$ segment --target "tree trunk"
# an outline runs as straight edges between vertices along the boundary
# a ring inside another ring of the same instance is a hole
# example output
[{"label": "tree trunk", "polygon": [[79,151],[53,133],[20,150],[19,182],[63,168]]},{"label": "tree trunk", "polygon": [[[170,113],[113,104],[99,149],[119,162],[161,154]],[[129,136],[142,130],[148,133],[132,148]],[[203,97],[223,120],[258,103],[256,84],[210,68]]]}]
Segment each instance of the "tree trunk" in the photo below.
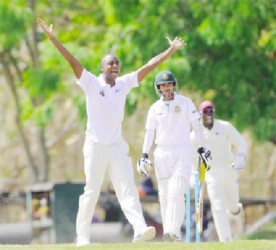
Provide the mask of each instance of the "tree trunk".
[{"label": "tree trunk", "polygon": [[39,145],[40,151],[39,149],[40,157],[40,161],[41,159],[40,166],[40,174],[39,181],[46,182],[44,181],[48,181],[49,175],[49,159],[48,150],[46,146],[45,134],[45,130],[44,128],[40,128],[39,131]]},{"label": "tree trunk", "polygon": [[276,160],[276,146],[273,145],[273,147],[269,162],[267,172],[268,191],[268,195],[269,195],[271,199],[275,199],[276,197],[275,183],[274,183]]},{"label": "tree trunk", "polygon": [[[45,133],[45,129],[43,128],[39,128],[38,138],[39,148],[39,156],[40,160],[39,169],[39,181],[48,181],[49,173],[49,159],[48,150],[46,144]],[[37,35],[37,25],[35,19],[33,21],[31,33],[31,38],[29,43],[27,40],[27,47],[28,47],[33,66],[33,68],[37,69],[41,68],[41,64],[39,58],[39,51],[37,45],[38,40]],[[30,0],[29,2],[31,10],[33,14],[33,16],[36,16],[35,9],[35,2],[34,0]],[[39,101],[33,100],[33,101],[36,105],[40,105],[42,103]]]},{"label": "tree trunk", "polygon": [[24,129],[21,123],[21,110],[19,98],[15,84],[15,82],[8,63],[5,59],[5,58],[4,54],[1,54],[0,57],[1,62],[2,62],[4,74],[8,85],[11,91],[15,104],[16,115],[15,120],[16,125],[18,129],[19,135],[23,144],[25,154],[26,154],[27,161],[33,177],[33,181],[36,182],[38,179],[38,174],[37,167],[34,162],[32,157],[30,148],[29,143],[25,134]]}]

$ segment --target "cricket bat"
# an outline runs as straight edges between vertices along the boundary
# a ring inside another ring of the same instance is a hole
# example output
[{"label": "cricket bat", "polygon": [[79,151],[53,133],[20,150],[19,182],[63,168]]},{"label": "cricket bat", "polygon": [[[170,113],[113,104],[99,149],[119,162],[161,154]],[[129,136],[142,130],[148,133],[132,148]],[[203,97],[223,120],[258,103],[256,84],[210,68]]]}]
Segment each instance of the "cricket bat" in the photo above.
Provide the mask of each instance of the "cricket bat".
[{"label": "cricket bat", "polygon": [[206,169],[200,158],[199,159],[198,167],[199,175],[199,179],[200,183],[199,188],[199,194],[198,203],[196,209],[196,216],[197,230],[199,234],[202,234],[203,230],[203,218],[204,200],[204,187],[205,173]]}]

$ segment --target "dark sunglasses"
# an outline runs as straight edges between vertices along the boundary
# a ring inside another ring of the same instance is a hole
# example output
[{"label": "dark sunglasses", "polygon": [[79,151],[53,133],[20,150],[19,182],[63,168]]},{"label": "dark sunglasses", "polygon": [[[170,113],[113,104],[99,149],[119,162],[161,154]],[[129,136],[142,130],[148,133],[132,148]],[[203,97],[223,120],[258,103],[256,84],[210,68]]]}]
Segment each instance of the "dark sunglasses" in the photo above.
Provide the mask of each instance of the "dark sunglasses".
[{"label": "dark sunglasses", "polygon": [[207,108],[203,110],[203,113],[206,114],[213,114],[214,113],[214,109],[212,108]]}]

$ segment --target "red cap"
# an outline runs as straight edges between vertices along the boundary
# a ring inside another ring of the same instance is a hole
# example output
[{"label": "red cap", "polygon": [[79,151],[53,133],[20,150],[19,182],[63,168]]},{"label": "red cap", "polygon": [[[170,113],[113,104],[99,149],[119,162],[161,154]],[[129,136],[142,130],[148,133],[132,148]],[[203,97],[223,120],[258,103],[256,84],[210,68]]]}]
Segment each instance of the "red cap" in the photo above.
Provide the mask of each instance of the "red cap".
[{"label": "red cap", "polygon": [[206,101],[202,102],[199,106],[199,112],[202,113],[205,108],[209,107],[213,108],[214,111],[215,109],[215,108],[212,102],[210,101]]}]

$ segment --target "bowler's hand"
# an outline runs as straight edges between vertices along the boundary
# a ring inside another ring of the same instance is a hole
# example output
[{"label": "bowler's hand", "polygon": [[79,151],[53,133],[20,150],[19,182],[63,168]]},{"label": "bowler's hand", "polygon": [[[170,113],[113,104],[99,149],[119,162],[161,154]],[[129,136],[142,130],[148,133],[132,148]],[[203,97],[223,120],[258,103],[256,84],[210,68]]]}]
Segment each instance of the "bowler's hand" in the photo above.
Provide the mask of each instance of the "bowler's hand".
[{"label": "bowler's hand", "polygon": [[167,39],[170,46],[170,47],[174,49],[174,51],[175,51],[182,47],[187,45],[185,41],[181,38],[177,37],[174,38],[174,40],[171,40],[167,35],[166,39]]},{"label": "bowler's hand", "polygon": [[52,24],[49,26],[46,25],[44,21],[40,18],[35,19],[37,20],[37,22],[39,25],[44,31],[48,36],[50,38],[54,36],[52,27],[54,26]]}]

